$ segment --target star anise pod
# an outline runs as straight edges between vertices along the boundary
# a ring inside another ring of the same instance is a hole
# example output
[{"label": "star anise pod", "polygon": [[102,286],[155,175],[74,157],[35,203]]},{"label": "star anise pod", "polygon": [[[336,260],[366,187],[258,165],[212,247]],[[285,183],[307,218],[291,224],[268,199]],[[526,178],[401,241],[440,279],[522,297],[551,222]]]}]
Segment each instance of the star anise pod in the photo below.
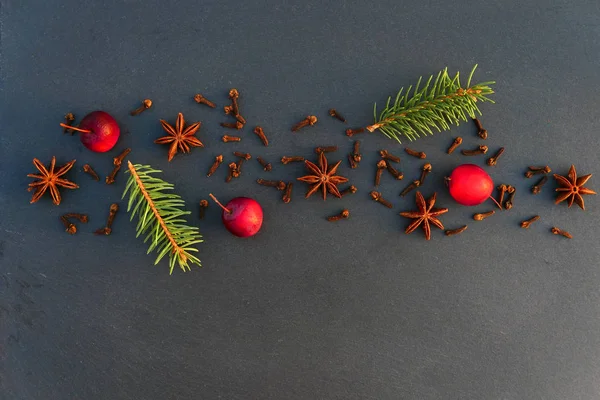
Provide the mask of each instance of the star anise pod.
[{"label": "star anise pod", "polygon": [[426,202],[421,193],[417,190],[416,195],[416,203],[419,211],[401,212],[400,215],[404,217],[415,219],[406,229],[404,233],[408,234],[412,233],[421,223],[425,234],[426,240],[430,240],[431,231],[430,224],[434,225],[440,229],[444,230],[444,227],[437,217],[442,214],[448,212],[448,208],[443,208],[433,209],[436,199],[436,192]]},{"label": "star anise pod", "polygon": [[197,122],[185,128],[185,121],[182,113],[178,113],[175,128],[164,120],[160,120],[161,125],[168,135],[155,140],[154,143],[159,144],[170,144],[168,156],[168,161],[171,161],[178,150],[184,153],[190,152],[190,147],[205,147],[199,139],[194,136],[199,129],[202,123]]},{"label": "star anise pod", "polygon": [[28,174],[27,176],[38,180],[29,184],[28,191],[36,190],[32,197],[31,203],[36,203],[42,196],[49,188],[54,205],[59,205],[61,201],[61,197],[58,188],[58,186],[64,187],[70,189],[76,189],[80,187],[77,184],[61,177],[71,169],[76,160],[72,160],[55,171],[56,157],[53,156],[49,170],[36,158],[33,159],[33,163],[41,174]]},{"label": "star anise pod", "polygon": [[319,156],[319,166],[305,159],[305,165],[311,174],[296,179],[297,180],[311,184],[311,185],[305,197],[308,198],[320,188],[322,188],[323,198],[325,200],[328,192],[339,198],[342,197],[337,187],[338,184],[346,183],[348,179],[341,176],[335,175],[338,168],[341,163],[341,160],[334,165],[328,167],[328,163],[324,152],[321,152]]},{"label": "star anise pod", "polygon": [[592,174],[577,177],[577,174],[574,165],[571,165],[568,174],[568,178],[557,174],[553,175],[560,187],[555,190],[560,193],[556,196],[555,205],[563,201],[568,200],[568,207],[571,207],[574,202],[585,211],[584,202],[582,195],[593,194],[597,194],[594,191],[582,186],[591,178]]}]

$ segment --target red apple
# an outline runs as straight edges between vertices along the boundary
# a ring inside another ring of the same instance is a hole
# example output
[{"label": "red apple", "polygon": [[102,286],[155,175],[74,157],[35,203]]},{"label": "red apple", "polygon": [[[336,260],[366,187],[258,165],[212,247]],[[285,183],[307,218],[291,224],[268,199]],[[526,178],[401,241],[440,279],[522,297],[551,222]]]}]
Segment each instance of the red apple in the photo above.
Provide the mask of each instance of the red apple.
[{"label": "red apple", "polygon": [[61,126],[80,132],[80,140],[85,147],[95,152],[106,152],[112,149],[117,142],[120,136],[120,129],[115,119],[109,114],[103,111],[95,111],[86,115],[81,121],[78,127],[74,127],[61,123]]},{"label": "red apple", "polygon": [[249,237],[255,235],[261,228],[263,220],[263,211],[259,203],[253,199],[245,197],[237,197],[233,199],[224,206],[210,193],[210,197],[223,209],[222,216],[222,220],[227,230],[237,237]]},{"label": "red apple", "polygon": [[494,188],[493,182],[491,178],[483,169],[476,165],[472,164],[464,164],[455,168],[450,175],[449,186],[450,193],[454,200],[463,205],[470,206],[478,205],[489,199]]}]

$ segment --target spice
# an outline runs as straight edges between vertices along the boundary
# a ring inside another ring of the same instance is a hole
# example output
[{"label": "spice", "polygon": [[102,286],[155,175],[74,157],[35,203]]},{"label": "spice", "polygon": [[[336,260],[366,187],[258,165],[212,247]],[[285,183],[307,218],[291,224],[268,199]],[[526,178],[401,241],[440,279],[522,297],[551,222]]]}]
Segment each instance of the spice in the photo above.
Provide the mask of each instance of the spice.
[{"label": "spice", "polygon": [[229,164],[229,168],[231,171],[232,177],[234,178],[238,178],[240,175],[240,173],[237,168],[238,166],[238,164],[234,162],[232,162]]},{"label": "spice", "polygon": [[216,171],[223,161],[223,155],[219,155],[215,157],[215,160],[211,166],[207,174],[207,177],[209,177]]},{"label": "spice", "polygon": [[323,147],[316,147],[314,150],[316,154],[320,154],[321,152],[325,153],[329,153],[334,152],[338,150],[338,147],[336,146],[327,146]]},{"label": "spice", "polygon": [[379,186],[382,173],[383,173],[383,170],[387,168],[387,163],[385,160],[381,160],[376,164],[377,168],[375,180],[375,186]]},{"label": "spice", "polygon": [[533,223],[539,220],[541,216],[537,215],[527,220],[522,221],[520,224],[521,227],[525,229],[528,229],[532,223]]},{"label": "spice", "polygon": [[72,235],[76,233],[77,231],[77,229],[75,225],[69,221],[68,220],[65,216],[61,216],[60,219],[61,221],[64,225],[66,229],[64,230],[67,232]]},{"label": "spice", "polygon": [[270,171],[272,170],[272,166],[271,164],[266,162],[263,158],[259,157],[257,157],[257,161],[260,163],[263,168],[264,171]]},{"label": "spice", "polygon": [[347,188],[341,191],[340,192],[340,193],[342,197],[348,194],[353,194],[357,192],[357,188],[353,185],[352,185]]},{"label": "spice", "polygon": [[391,209],[393,206],[390,202],[383,198],[380,192],[375,191],[371,191],[370,194],[371,197],[374,201],[379,203]]},{"label": "spice", "polygon": [[311,174],[296,179],[311,185],[305,196],[307,199],[321,187],[323,195],[323,200],[326,200],[327,192],[341,199],[341,195],[337,187],[340,184],[348,182],[348,179],[342,176],[336,175],[337,170],[342,160],[331,166],[328,166],[328,162],[325,153],[320,153],[319,158],[318,165],[308,160],[305,160],[305,167]]},{"label": "spice", "polygon": [[244,126],[244,124],[239,121],[234,122],[236,123],[228,123],[224,122],[220,123],[221,126],[225,128],[227,128],[239,130],[243,128]]},{"label": "spice", "polygon": [[504,153],[505,149],[504,147],[501,147],[496,153],[495,155],[487,159],[487,165],[491,166],[495,166],[497,163],[498,158]]},{"label": "spice", "polygon": [[345,132],[348,137],[352,137],[353,135],[363,133],[365,132],[365,128],[361,128],[353,129],[348,128]]},{"label": "spice", "polygon": [[247,161],[251,159],[251,155],[248,153],[243,153],[238,151],[234,151],[233,154],[237,157],[242,158]]},{"label": "spice", "polygon": [[76,132],[72,130],[67,126],[73,125],[74,120],[75,122],[75,117],[73,113],[69,112],[64,117],[65,121],[65,125],[68,125],[64,127],[63,128],[63,134],[67,133],[68,131],[72,135]]},{"label": "spice", "polygon": [[457,147],[461,145],[463,140],[462,137],[456,137],[450,146],[447,151],[447,154],[452,154]]},{"label": "spice", "polygon": [[459,234],[463,232],[467,229],[467,225],[465,225],[456,229],[450,230],[445,230],[444,232],[446,236],[451,236]]},{"label": "spice", "polygon": [[426,177],[432,170],[432,165],[429,163],[427,163],[423,165],[421,175],[419,181],[419,186],[422,186]]},{"label": "spice", "polygon": [[64,214],[63,216],[68,219],[73,218],[77,219],[79,222],[86,223],[88,222],[88,217],[86,214],[76,213],[66,213],[68,214]]},{"label": "spice", "polygon": [[342,219],[348,219],[350,215],[349,210],[345,209],[338,214],[333,216],[327,217],[327,221],[334,222],[334,221],[338,221]]},{"label": "spice", "polygon": [[510,210],[513,206],[513,200],[516,193],[516,188],[510,185],[507,186],[507,191],[509,194],[507,201],[504,203],[504,207],[506,210]]},{"label": "spice", "polygon": [[334,109],[332,108],[333,109],[329,109],[329,115],[337,119],[342,122],[346,123],[346,119],[341,115]]},{"label": "spice", "polygon": [[527,168],[531,171],[535,172],[542,171],[546,174],[551,172],[551,168],[548,166],[530,166]]},{"label": "spice", "polygon": [[582,195],[587,195],[596,194],[596,192],[583,186],[591,178],[592,174],[585,175],[578,177],[574,165],[571,165],[567,178],[554,173],[554,177],[560,187],[555,190],[560,193],[556,196],[555,205],[566,200],[568,201],[568,206],[571,207],[573,203],[579,205],[581,209],[585,210],[584,201]]},{"label": "spice", "polygon": [[485,219],[494,214],[496,213],[494,212],[496,211],[492,210],[484,213],[477,213],[473,215],[473,219],[476,221],[481,221]]},{"label": "spice", "polygon": [[261,179],[257,179],[257,181],[256,181],[259,185],[278,188],[276,189],[281,190],[285,190],[286,188],[286,183],[282,181],[268,180]]},{"label": "spice", "polygon": [[418,151],[413,150],[407,147],[404,148],[404,149],[406,153],[410,155],[421,159],[425,159],[426,158],[426,154],[424,152]]},{"label": "spice", "polygon": [[114,183],[116,175],[120,169],[122,164],[123,159],[131,152],[131,148],[127,148],[121,152],[118,156],[113,158],[113,163],[114,167],[111,173],[107,176],[105,180],[106,184],[110,184]]},{"label": "spice", "polygon": [[482,154],[486,154],[488,150],[488,147],[485,145],[480,145],[476,148],[478,149],[470,150],[461,150],[461,153],[466,156],[473,156]]},{"label": "spice", "polygon": [[94,232],[97,235],[110,235],[112,231],[112,225],[117,212],[120,206],[116,203],[114,203],[110,205],[109,214],[106,226],[103,228],[99,229]]},{"label": "spice", "polygon": [[416,191],[416,202],[418,209],[417,211],[403,212],[400,213],[401,216],[414,219],[414,221],[406,228],[405,233],[410,234],[421,225],[425,235],[426,240],[430,240],[431,234],[431,224],[432,224],[440,229],[445,230],[442,222],[437,218],[441,215],[448,212],[448,208],[442,208],[434,209],[433,206],[435,205],[437,193],[434,193],[426,202],[420,191]]},{"label": "spice", "polygon": [[306,118],[299,122],[291,128],[292,132],[295,132],[308,125],[313,126],[318,121],[317,117],[313,115],[310,115],[306,117]]},{"label": "spice", "polygon": [[358,167],[358,163],[354,160],[354,156],[351,152],[349,155],[348,153],[348,159],[351,169],[354,169]]},{"label": "spice", "polygon": [[229,106],[224,106],[224,111],[226,115],[228,115],[232,113],[233,112],[233,108],[230,104]]},{"label": "spice", "polygon": [[83,171],[93,177],[94,180],[99,181],[99,177],[98,175],[89,164],[85,164],[83,167]]},{"label": "spice", "polygon": [[199,94],[195,94],[194,99],[198,104],[203,104],[208,106],[212,108],[216,108],[216,107],[215,103],[212,102],[205,98],[202,94],[198,93]]},{"label": "spice", "polygon": [[241,137],[225,135],[222,137],[222,141],[226,143],[231,142],[239,142],[241,141]]},{"label": "spice", "polygon": [[29,191],[35,190],[30,203],[34,203],[38,201],[48,189],[55,205],[59,205],[61,201],[61,197],[58,188],[59,186],[69,189],[76,189],[80,187],[77,184],[61,177],[69,171],[77,160],[72,160],[55,171],[56,157],[53,156],[50,165],[48,169],[36,158],[33,159],[33,163],[40,173],[41,174],[29,174],[26,176],[38,179],[34,182],[29,184],[28,192]]},{"label": "spice", "polygon": [[394,155],[390,153],[386,150],[380,150],[379,152],[380,156],[384,159],[398,163],[400,163],[401,160],[400,157]]},{"label": "spice", "polygon": [[507,192],[508,186],[504,184],[502,184],[498,186],[497,189],[499,192],[499,197],[497,201],[497,202],[500,206],[501,210],[505,193]]},{"label": "spice", "polygon": [[236,164],[236,168],[237,176],[233,175],[237,178],[241,173],[241,169],[242,165],[245,160],[245,158],[240,158]]},{"label": "spice", "polygon": [[473,119],[473,120],[478,130],[478,136],[482,139],[487,139],[488,135],[487,130],[483,129],[483,127],[480,121],[476,118]]},{"label": "spice", "polygon": [[207,200],[204,199],[199,202],[199,218],[202,219],[204,218],[205,214],[205,212],[209,204]]},{"label": "spice", "polygon": [[551,230],[552,233],[556,235],[560,235],[570,239],[574,238],[573,237],[569,232],[562,230],[556,227],[552,227]]},{"label": "spice", "polygon": [[305,161],[304,157],[298,156],[294,156],[288,157],[290,156],[285,156],[281,158],[281,163],[285,165],[291,162],[300,162]]},{"label": "spice", "polygon": [[533,185],[531,189],[533,194],[536,195],[540,193],[543,186],[548,180],[548,176],[546,175],[545,175],[534,185]]},{"label": "spice", "polygon": [[264,146],[268,146],[268,140],[262,128],[263,127],[257,126],[254,129],[254,133],[259,137],[262,142]]},{"label": "spice", "polygon": [[232,88],[229,92],[229,98],[231,99],[232,103],[232,111],[234,116],[238,116],[240,114],[239,109],[238,101],[239,95],[239,93],[236,88]]},{"label": "spice", "polygon": [[245,119],[242,115],[238,114],[236,115],[235,116],[236,120],[240,123],[242,124],[242,126],[246,124],[246,120]]},{"label": "spice", "polygon": [[352,157],[357,167],[360,162],[361,162],[362,158],[362,156],[360,152],[360,146],[361,142],[357,140],[353,142],[353,150]]},{"label": "spice", "polygon": [[168,135],[155,140],[154,143],[159,144],[166,144],[170,145],[168,155],[168,161],[170,162],[178,151],[178,150],[184,153],[190,153],[190,147],[204,147],[203,143],[195,136],[197,131],[200,129],[201,123],[197,122],[191,125],[186,128],[183,113],[179,113],[174,127],[166,122],[168,121],[160,120],[162,127]]},{"label": "spice", "polygon": [[235,169],[236,167],[236,163],[233,163],[233,162],[228,165],[228,174],[226,178],[225,182],[228,183],[234,178]]},{"label": "spice", "polygon": [[400,194],[400,196],[404,197],[406,195],[411,191],[416,188],[420,186],[420,181],[418,180],[413,180]]},{"label": "spice", "polygon": [[[532,178],[534,175],[547,174],[551,172],[551,169],[548,167],[539,168],[535,167],[529,167],[530,169],[524,174],[526,178]],[[534,168],[536,169],[531,169]]]},{"label": "spice", "polygon": [[282,197],[283,202],[287,204],[288,203],[292,200],[291,199],[293,184],[292,182],[288,182],[285,189],[284,193]]},{"label": "spice", "polygon": [[386,166],[389,173],[397,180],[402,180],[404,177],[403,173],[400,172],[395,169],[392,165],[392,163],[386,161]]},{"label": "spice", "polygon": [[131,117],[132,116],[135,116],[152,107],[152,100],[148,99],[144,99],[141,106],[138,108],[130,112]]}]

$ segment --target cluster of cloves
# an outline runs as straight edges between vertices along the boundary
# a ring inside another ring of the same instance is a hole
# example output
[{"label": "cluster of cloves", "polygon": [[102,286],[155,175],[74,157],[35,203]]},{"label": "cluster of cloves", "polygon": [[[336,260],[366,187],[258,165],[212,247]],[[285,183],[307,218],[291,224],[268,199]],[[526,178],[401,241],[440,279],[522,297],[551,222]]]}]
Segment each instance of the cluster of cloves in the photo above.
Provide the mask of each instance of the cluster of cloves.
[{"label": "cluster of cloves", "polygon": [[[500,209],[510,210],[513,206],[514,197],[516,193],[516,188],[511,185],[501,184],[497,186],[498,194],[498,198],[496,202]],[[507,193],[509,195],[505,202],[504,198]]]},{"label": "cluster of cloves", "polygon": [[233,123],[229,123],[225,122],[221,123],[222,127],[239,130],[243,128],[246,123],[245,118],[240,114],[238,101],[239,97],[239,93],[237,89],[233,88],[229,92],[229,98],[231,101],[231,106],[224,106],[224,111],[226,115],[231,115],[237,120]]},{"label": "cluster of cloves", "polygon": [[74,213],[67,213],[60,217],[61,222],[64,224],[66,232],[72,235],[76,233],[77,229],[76,225],[71,222],[70,219],[77,219],[79,222],[86,223],[88,222],[88,217],[86,214]]}]

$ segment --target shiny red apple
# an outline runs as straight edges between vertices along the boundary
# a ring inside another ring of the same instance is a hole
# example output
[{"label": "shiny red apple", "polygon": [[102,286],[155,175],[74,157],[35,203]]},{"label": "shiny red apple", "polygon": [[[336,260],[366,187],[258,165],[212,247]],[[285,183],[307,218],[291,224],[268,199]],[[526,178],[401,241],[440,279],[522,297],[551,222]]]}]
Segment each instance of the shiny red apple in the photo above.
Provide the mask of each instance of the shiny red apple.
[{"label": "shiny red apple", "polygon": [[261,228],[263,220],[263,211],[260,205],[256,200],[246,197],[237,197],[233,199],[224,206],[210,193],[210,197],[223,209],[222,216],[222,220],[227,230],[237,237],[249,237],[255,235]]},{"label": "shiny red apple", "polygon": [[80,140],[85,147],[95,152],[106,152],[112,149],[117,142],[120,136],[120,129],[115,119],[109,114],[103,111],[95,111],[86,115],[81,121],[77,128],[61,123],[61,126],[80,132]]},{"label": "shiny red apple", "polygon": [[450,175],[449,184],[449,191],[454,200],[463,205],[470,206],[478,205],[489,199],[494,188],[493,179],[479,166],[472,164],[464,164],[455,168]]}]

